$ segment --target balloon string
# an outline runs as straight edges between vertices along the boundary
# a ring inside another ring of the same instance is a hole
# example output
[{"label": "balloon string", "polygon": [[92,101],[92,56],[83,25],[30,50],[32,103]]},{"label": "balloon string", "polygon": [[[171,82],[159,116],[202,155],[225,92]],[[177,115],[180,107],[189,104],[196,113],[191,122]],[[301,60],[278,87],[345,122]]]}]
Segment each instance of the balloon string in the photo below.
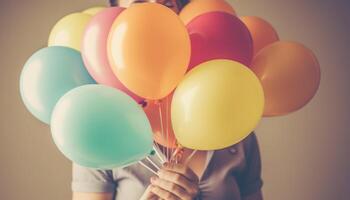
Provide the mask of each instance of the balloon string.
[{"label": "balloon string", "polygon": [[165,161],[163,154],[161,157],[161,154],[159,152],[160,147],[159,146],[156,142],[153,143],[157,146],[152,148],[155,150],[157,156],[161,162],[162,163],[166,162]]},{"label": "balloon string", "polygon": [[158,165],[157,165],[148,157],[145,158],[152,164],[153,168],[154,166],[158,171],[160,169]]},{"label": "balloon string", "polygon": [[[153,142],[156,147],[153,146],[154,151],[155,151],[157,156],[162,164],[163,162],[164,164],[165,160],[164,155],[159,153],[160,148],[157,142],[153,141],[155,142]],[[148,104],[146,100],[142,100],[141,102],[138,103],[143,107],[143,110]]]},{"label": "balloon string", "polygon": [[[169,142],[169,138],[170,140],[169,135],[169,128],[168,117],[169,113],[168,104],[168,99],[166,99],[166,141],[167,145],[166,149],[167,151],[167,155],[170,156],[170,148],[172,148],[168,145],[170,145]],[[169,157],[168,159],[170,159]]]},{"label": "balloon string", "polygon": [[139,165],[140,164],[145,168],[154,174],[157,175],[157,173],[143,162],[144,161],[139,161]]},{"label": "balloon string", "polygon": [[179,145],[174,151],[172,156],[171,154],[171,161],[176,163],[177,164],[180,157],[182,156],[183,152],[183,148]]},{"label": "balloon string", "polygon": [[187,165],[196,153],[197,151],[198,150],[193,150],[192,152],[187,158],[184,163],[184,165]]},{"label": "balloon string", "polygon": [[[160,119],[161,129],[162,134],[161,134],[164,139],[164,130],[162,116],[162,111],[160,102],[158,102],[158,106]],[[166,161],[168,161],[168,155],[166,155]]]},{"label": "balloon string", "polygon": [[175,158],[176,154],[178,151],[179,150],[175,149],[171,156],[171,160],[173,160]]},{"label": "balloon string", "polygon": [[175,138],[174,141],[173,139],[171,146],[172,144],[172,147],[177,146],[174,148],[172,148],[170,161],[171,159],[172,161],[175,154],[176,150],[177,149],[181,146],[177,145],[177,142]]},{"label": "balloon string", "polygon": [[172,127],[171,124],[171,120],[169,124],[169,117],[171,114],[170,115],[169,104],[169,97],[170,99],[169,95],[166,100],[166,122],[167,130],[166,134],[167,138],[166,139],[169,150],[168,154],[169,158],[167,158],[171,161],[173,157],[175,149],[177,149],[173,147],[176,145],[176,141],[175,137],[171,142],[170,139],[170,133],[169,133]]}]

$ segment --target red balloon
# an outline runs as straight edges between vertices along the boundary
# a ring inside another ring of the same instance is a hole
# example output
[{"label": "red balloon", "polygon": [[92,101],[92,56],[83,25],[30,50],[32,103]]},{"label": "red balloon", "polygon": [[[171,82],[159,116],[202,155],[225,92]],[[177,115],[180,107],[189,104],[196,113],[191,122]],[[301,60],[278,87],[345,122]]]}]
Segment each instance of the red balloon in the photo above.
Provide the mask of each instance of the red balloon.
[{"label": "red balloon", "polygon": [[189,70],[203,62],[215,59],[228,59],[240,62],[246,66],[250,66],[253,55],[253,43],[252,38],[248,29],[242,21],[237,17],[227,13],[221,12],[210,12],[199,16],[192,20],[187,26],[190,36],[192,49],[191,60],[188,71]]}]

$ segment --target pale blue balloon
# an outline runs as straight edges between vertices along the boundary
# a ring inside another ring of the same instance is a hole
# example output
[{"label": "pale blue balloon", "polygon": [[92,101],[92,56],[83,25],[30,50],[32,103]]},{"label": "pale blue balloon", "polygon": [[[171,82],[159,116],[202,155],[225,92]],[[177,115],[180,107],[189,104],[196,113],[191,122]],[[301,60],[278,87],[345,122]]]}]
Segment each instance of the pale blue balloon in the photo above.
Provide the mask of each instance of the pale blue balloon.
[{"label": "pale blue balloon", "polygon": [[51,122],[51,130],[54,141],[58,148],[66,157],[79,165],[92,168],[107,169],[111,169],[117,167],[122,167],[133,163],[143,159],[151,154],[153,145],[152,130],[148,119],[141,106],[136,103],[132,98],[119,90],[103,85],[86,85],[74,89],[63,96],[56,105],[53,112]]},{"label": "pale blue balloon", "polygon": [[31,113],[40,120],[48,124],[50,121],[51,115],[53,108],[59,99],[61,97],[70,90],[76,87],[87,84],[94,84],[96,83],[86,70],[82,60],[80,52],[67,47],[54,46],[41,49],[33,54],[25,64],[20,77],[20,91],[24,104]]}]

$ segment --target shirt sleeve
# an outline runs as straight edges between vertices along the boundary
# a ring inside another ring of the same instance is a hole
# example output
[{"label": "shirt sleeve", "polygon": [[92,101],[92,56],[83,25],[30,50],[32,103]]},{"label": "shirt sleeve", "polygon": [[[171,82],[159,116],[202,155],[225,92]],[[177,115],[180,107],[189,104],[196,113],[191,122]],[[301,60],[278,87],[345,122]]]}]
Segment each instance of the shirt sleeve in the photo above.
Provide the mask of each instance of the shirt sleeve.
[{"label": "shirt sleeve", "polygon": [[116,188],[116,183],[114,182],[112,170],[100,170],[83,167],[76,164],[73,164],[72,177],[72,182],[71,186],[73,192],[97,192],[95,193],[101,192],[114,193]]},{"label": "shirt sleeve", "polygon": [[246,160],[246,165],[242,172],[238,177],[238,181],[241,193],[241,196],[244,197],[251,195],[260,191],[263,184],[263,182],[261,176],[261,163],[260,152],[256,136],[254,132],[253,132],[245,139],[244,144],[244,148]]}]

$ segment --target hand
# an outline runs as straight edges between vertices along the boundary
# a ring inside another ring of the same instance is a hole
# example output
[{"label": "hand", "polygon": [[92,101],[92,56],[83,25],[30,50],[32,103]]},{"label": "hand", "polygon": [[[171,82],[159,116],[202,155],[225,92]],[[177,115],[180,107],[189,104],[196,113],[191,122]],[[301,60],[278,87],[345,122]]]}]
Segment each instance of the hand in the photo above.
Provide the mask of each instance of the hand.
[{"label": "hand", "polygon": [[179,164],[172,164],[166,163],[163,168],[159,170],[158,175],[160,177],[151,177],[151,192],[156,195],[162,199],[171,200],[193,200],[197,195],[199,190],[198,185],[199,180],[195,173],[189,168],[183,165]]},{"label": "hand", "polygon": [[144,193],[140,199],[141,200],[156,200],[160,199],[160,198],[151,192],[151,186],[147,187],[147,188]]}]

